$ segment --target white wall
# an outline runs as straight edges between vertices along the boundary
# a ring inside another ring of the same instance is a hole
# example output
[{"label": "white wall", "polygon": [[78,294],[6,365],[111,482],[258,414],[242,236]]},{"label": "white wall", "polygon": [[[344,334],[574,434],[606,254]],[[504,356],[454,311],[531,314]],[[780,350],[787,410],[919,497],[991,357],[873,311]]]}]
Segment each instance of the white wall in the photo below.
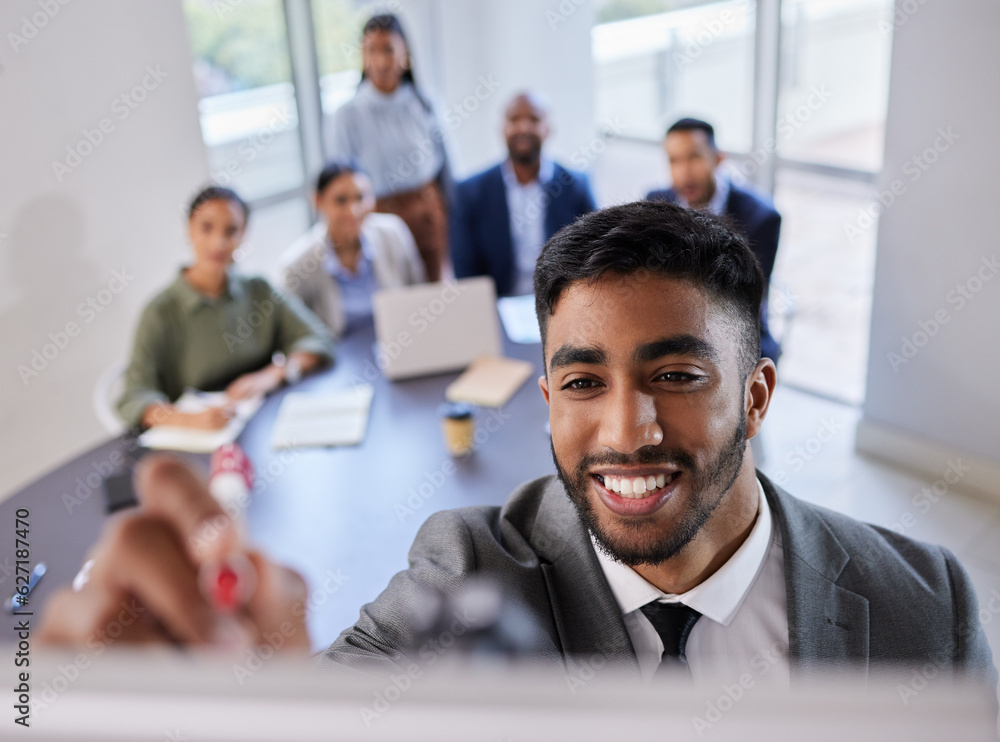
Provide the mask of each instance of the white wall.
[{"label": "white wall", "polygon": [[[859,447],[941,476],[947,454],[964,454],[977,465],[966,480],[978,489],[1000,495],[1000,323],[1000,268],[985,267],[1000,256],[996,219],[1000,149],[996,134],[1000,113],[997,74],[1000,69],[1000,4],[993,0],[897,0],[882,190],[895,184],[898,194],[880,219],[865,418],[859,431]],[[963,298],[956,287],[964,286],[969,298]]]},{"label": "white wall", "polygon": [[418,80],[432,91],[449,124],[456,176],[464,177],[495,163],[507,155],[501,131],[504,106],[514,94],[526,88],[543,92],[551,101],[553,132],[546,148],[549,155],[574,168],[593,163],[595,134],[592,99],[591,29],[595,12],[589,0],[505,0],[501,3],[464,0],[400,0],[399,11],[413,44]]},{"label": "white wall", "polygon": [[[0,374],[0,417],[5,431],[0,452],[0,497],[51,467],[107,437],[91,409],[91,389],[107,365],[126,356],[137,313],[152,294],[166,283],[187,250],[181,206],[209,175],[200,133],[189,49],[180,0],[77,0],[62,6],[54,0],[6,0],[0,7],[0,109],[2,116],[0,199]],[[51,163],[67,160],[67,146],[79,146],[86,155],[59,179]],[[35,351],[53,356],[39,372],[23,381],[18,366],[30,368]],[[102,119],[107,130],[99,144],[90,147],[81,130],[97,140]],[[119,98],[135,91],[131,109]],[[85,307],[90,298],[101,311]],[[125,285],[113,279],[124,271]]]}]

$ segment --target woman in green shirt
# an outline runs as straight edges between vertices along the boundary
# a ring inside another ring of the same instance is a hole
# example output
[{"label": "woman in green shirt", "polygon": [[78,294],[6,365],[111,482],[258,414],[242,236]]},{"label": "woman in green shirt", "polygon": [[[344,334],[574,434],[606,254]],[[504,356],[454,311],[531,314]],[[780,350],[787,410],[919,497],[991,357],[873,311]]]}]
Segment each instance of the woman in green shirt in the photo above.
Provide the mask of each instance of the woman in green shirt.
[{"label": "woman in green shirt", "polygon": [[140,319],[125,380],[125,390],[118,404],[119,415],[131,426],[173,425],[205,429],[224,428],[232,412],[229,408],[214,408],[198,413],[183,413],[172,404],[188,387],[210,392],[224,390],[231,401],[264,395],[286,382],[290,383],[333,359],[333,340],[328,330],[297,298],[281,294],[263,278],[241,276],[232,270],[233,256],[244,235],[249,213],[246,203],[232,190],[213,186],[200,191],[189,207],[188,231],[194,254],[193,262],[181,270],[176,280],[149,303]]}]

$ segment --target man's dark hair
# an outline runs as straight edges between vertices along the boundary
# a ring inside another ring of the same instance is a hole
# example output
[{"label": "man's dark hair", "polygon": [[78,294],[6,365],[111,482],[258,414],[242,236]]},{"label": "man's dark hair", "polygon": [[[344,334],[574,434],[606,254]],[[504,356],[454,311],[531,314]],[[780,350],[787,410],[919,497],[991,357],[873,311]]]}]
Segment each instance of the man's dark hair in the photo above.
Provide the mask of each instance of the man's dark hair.
[{"label": "man's dark hair", "polygon": [[354,174],[362,172],[355,162],[345,159],[334,159],[327,163],[317,177],[316,184],[316,195],[320,196],[331,183],[343,175],[348,174]]},{"label": "man's dark hair", "polygon": [[595,281],[608,273],[624,277],[642,272],[690,281],[722,306],[740,328],[740,370],[745,379],[760,358],[760,311],[764,281],[758,261],[743,236],[717,217],[663,201],[641,201],[612,207],[587,214],[555,234],[544,246],[536,264],[534,279],[536,310],[544,349],[548,321],[561,295],[570,285],[580,281]]},{"label": "man's dark hair", "polygon": [[215,185],[211,185],[203,189],[195,195],[189,205],[188,212],[188,218],[191,219],[198,208],[205,203],[214,200],[223,200],[235,203],[241,208],[244,216],[244,223],[248,220],[250,214],[250,210],[249,206],[236,192],[231,189]]},{"label": "man's dark hair", "polygon": [[701,131],[705,133],[709,144],[714,150],[716,148],[714,127],[707,122],[699,119],[689,117],[680,119],[667,129],[666,135],[677,132],[690,131]]}]

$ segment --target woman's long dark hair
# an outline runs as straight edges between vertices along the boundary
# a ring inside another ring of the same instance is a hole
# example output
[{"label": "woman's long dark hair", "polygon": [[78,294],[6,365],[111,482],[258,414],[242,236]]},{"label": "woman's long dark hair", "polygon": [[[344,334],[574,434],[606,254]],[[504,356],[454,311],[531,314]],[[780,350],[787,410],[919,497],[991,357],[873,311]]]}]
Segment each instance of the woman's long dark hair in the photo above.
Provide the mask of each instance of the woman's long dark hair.
[{"label": "woman's long dark hair", "polygon": [[[413,73],[413,63],[410,51],[410,45],[401,23],[396,15],[391,13],[373,15],[365,24],[362,34],[362,41],[369,32],[384,31],[397,34],[401,37],[406,47],[409,64],[402,74],[401,79],[411,85],[420,103],[428,112],[432,112],[431,106],[421,93],[416,83]],[[366,79],[366,73],[362,64],[361,82]]]}]

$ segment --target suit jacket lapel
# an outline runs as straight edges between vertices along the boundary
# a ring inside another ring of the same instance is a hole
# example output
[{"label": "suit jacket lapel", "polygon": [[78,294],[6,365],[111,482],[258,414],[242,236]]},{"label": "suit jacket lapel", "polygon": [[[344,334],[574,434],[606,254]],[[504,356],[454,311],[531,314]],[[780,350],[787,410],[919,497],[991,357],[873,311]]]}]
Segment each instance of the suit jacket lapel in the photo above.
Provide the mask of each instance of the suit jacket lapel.
[{"label": "suit jacket lapel", "polygon": [[638,663],[618,605],[604,576],[588,534],[558,479],[553,478],[545,490],[529,539],[542,562],[541,567],[553,612],[553,617],[562,651],[570,668],[582,657],[599,656],[619,670],[638,672]]},{"label": "suit jacket lapel", "polygon": [[501,166],[495,166],[495,174],[490,179],[488,202],[493,205],[493,219],[487,223],[486,245],[494,241],[498,249],[493,253],[486,256],[487,263],[493,263],[491,273],[497,277],[503,277],[506,284],[497,286],[498,294],[502,295],[510,292],[514,286],[516,260],[514,254],[513,241],[510,229],[510,213]]},{"label": "suit jacket lapel", "polygon": [[828,671],[839,666],[867,675],[869,654],[869,604],[866,598],[838,585],[837,581],[850,561],[850,556],[816,512],[776,486],[757,472],[782,535],[789,632],[789,655],[793,680],[806,675],[811,671]]}]

